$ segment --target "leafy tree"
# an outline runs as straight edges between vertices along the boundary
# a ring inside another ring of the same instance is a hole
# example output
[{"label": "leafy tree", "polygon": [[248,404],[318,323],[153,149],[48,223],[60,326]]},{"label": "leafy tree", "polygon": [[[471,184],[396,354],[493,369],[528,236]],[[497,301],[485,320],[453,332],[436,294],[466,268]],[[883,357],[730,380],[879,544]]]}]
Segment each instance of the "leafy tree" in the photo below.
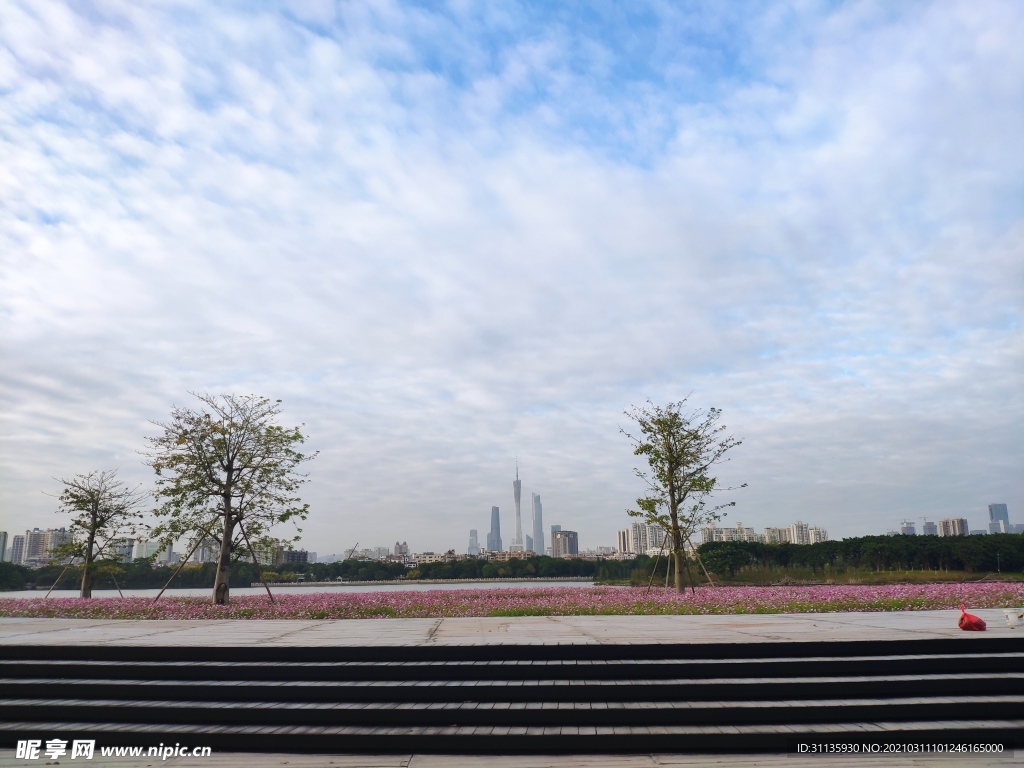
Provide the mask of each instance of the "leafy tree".
[{"label": "leafy tree", "polygon": [[634,469],[635,474],[647,484],[649,495],[637,499],[638,510],[627,510],[629,515],[643,518],[647,524],[660,526],[670,533],[675,569],[675,587],[681,593],[684,589],[682,570],[689,565],[684,547],[699,528],[719,520],[724,515],[719,511],[735,502],[708,507],[709,499],[716,491],[733,489],[719,487],[718,479],[709,474],[716,465],[729,460],[724,454],[742,443],[729,436],[722,436],[725,426],[718,426],[721,409],[683,411],[688,398],[661,406],[648,401],[646,407],[634,406],[624,413],[635,421],[639,428],[639,436],[620,430],[634,444],[634,455],[647,457],[649,470]]},{"label": "leafy tree", "polygon": [[153,422],[164,434],[147,438],[151,448],[146,455],[157,476],[155,496],[164,503],[153,512],[164,520],[152,533],[167,542],[185,538],[193,552],[203,538],[212,538],[221,545],[212,597],[216,604],[228,604],[232,562],[247,554],[255,560],[255,552],[270,545],[269,530],[280,522],[306,520],[309,507],[295,494],[308,477],[295,471],[300,464],[316,457],[298,452],[305,439],[300,426],[287,429],[274,423],[280,413],[279,402],[252,395],[194,395],[202,403],[198,410],[173,407],[169,423]]},{"label": "leafy tree", "polygon": [[11,562],[4,562],[0,561],[0,590],[21,590],[25,588],[26,582],[26,574],[31,572],[22,566]]},{"label": "leafy tree", "polygon": [[735,575],[736,571],[751,564],[752,560],[748,546],[744,546],[748,542],[710,542],[699,547],[699,553],[705,565],[711,572],[722,575],[727,575],[731,578]]},{"label": "leafy tree", "polygon": [[53,553],[55,559],[73,558],[82,560],[80,591],[80,598],[91,598],[95,568],[106,566],[105,570],[109,571],[114,562],[121,558],[116,548],[136,536],[141,527],[142,512],[137,508],[148,495],[137,487],[130,488],[117,478],[115,470],[78,474],[73,478],[59,480],[65,488],[59,496],[60,513],[71,514],[72,518],[69,528],[70,540],[56,548]]}]

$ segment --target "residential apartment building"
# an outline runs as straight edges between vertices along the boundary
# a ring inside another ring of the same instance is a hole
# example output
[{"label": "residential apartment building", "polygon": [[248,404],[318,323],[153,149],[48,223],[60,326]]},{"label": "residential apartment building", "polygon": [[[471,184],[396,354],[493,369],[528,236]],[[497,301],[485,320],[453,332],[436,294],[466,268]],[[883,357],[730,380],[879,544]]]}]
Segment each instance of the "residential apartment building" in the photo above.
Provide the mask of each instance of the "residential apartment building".
[{"label": "residential apartment building", "polygon": [[701,530],[701,544],[723,541],[739,541],[762,542],[766,540],[764,534],[757,534],[753,528],[743,526],[742,522],[738,522],[734,527],[719,527],[713,524]]},{"label": "residential apartment building", "polygon": [[30,531],[26,530],[25,534],[12,537],[8,560],[27,567],[36,568],[49,564],[56,549],[71,540],[71,534],[64,528],[42,530],[35,528]]},{"label": "residential apartment building", "polygon": [[25,540],[25,536],[21,535],[13,535],[9,553],[9,561],[16,564],[22,564],[24,559]]},{"label": "residential apartment building", "polygon": [[962,518],[940,519],[938,525],[939,536],[969,536],[969,531],[967,519]]},{"label": "residential apartment building", "polygon": [[553,557],[562,558],[569,556],[574,556],[579,554],[578,541],[578,532],[567,530],[560,530],[553,533],[552,538],[552,549]]},{"label": "residential apartment building", "polygon": [[629,528],[617,532],[617,548],[619,552],[635,554],[646,554],[657,553],[662,547],[667,535],[666,531],[659,526],[646,524],[641,522],[636,522],[631,524]]},{"label": "residential apartment building", "polygon": [[821,527],[815,526],[808,527],[808,533],[811,544],[815,544],[825,542],[829,540],[827,530]]},{"label": "residential apartment building", "polygon": [[829,540],[827,530],[819,526],[811,526],[800,520],[787,527],[766,527],[763,534],[758,534],[753,528],[744,526],[740,521],[734,527],[719,527],[715,525],[707,526],[701,530],[701,544],[722,541],[740,541],[770,543],[814,544]]}]

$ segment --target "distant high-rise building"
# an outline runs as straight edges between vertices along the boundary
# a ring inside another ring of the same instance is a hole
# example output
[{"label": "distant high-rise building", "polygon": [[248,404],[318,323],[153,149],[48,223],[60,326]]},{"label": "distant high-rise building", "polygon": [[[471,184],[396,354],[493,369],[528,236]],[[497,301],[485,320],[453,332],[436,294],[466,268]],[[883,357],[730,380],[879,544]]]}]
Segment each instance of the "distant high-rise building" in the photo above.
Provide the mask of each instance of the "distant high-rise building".
[{"label": "distant high-rise building", "polygon": [[633,551],[631,546],[630,533],[630,529],[624,529],[617,532],[617,551],[620,553],[632,553]]},{"label": "distant high-rise building", "polygon": [[525,540],[524,551],[529,552],[534,552],[533,543],[533,538],[529,534],[525,535]]},{"label": "distant high-rise building", "polygon": [[409,548],[407,542],[400,543],[396,541],[394,552],[395,557],[403,557],[409,555]]},{"label": "distant high-rise building", "polygon": [[523,536],[521,520],[521,482],[519,478],[518,467],[518,463],[516,460],[516,477],[513,484],[515,511],[515,533],[513,541],[509,551],[523,551]]},{"label": "distant high-rise building", "polygon": [[25,548],[22,563],[37,566],[42,564],[45,559],[47,538],[47,532],[37,528],[30,531],[26,530],[25,537]]},{"label": "distant high-rise building", "polygon": [[798,521],[789,526],[790,536],[789,542],[793,544],[806,545],[811,543],[808,524]]},{"label": "distant high-rise building", "polygon": [[903,520],[901,526],[900,533],[903,535],[916,535],[915,523],[912,521]]},{"label": "distant high-rise building", "polygon": [[157,555],[159,560],[160,545],[160,541],[151,541],[144,539],[138,539],[135,544],[133,555],[133,559],[147,559]]},{"label": "distant high-rise building", "polygon": [[1008,516],[1008,509],[1006,504],[995,503],[987,505],[990,517],[989,530],[990,533],[1007,533],[1014,532],[1014,528],[1010,524]]},{"label": "distant high-rise building", "polygon": [[578,535],[576,531],[562,530],[552,533],[552,551],[553,557],[559,558],[578,554]]},{"label": "distant high-rise building", "polygon": [[58,529],[47,529],[44,544],[45,550],[44,559],[48,560],[53,557],[57,548],[71,541],[71,533],[64,528]]},{"label": "distant high-rise building", "polygon": [[7,532],[3,531],[0,531],[0,562],[5,561],[6,559],[8,536]]},{"label": "distant high-rise building", "polygon": [[287,550],[282,547],[278,547],[276,554],[276,560],[275,565],[294,564],[305,564],[309,563],[308,552],[304,550]]},{"label": "distant high-rise building", "polygon": [[551,537],[553,538],[556,532],[561,530],[561,526],[559,525],[551,525],[550,527]]},{"label": "distant high-rise building", "polygon": [[786,543],[790,542],[790,528],[767,527],[764,534],[766,543]]},{"label": "distant high-rise building", "polygon": [[765,542],[765,535],[756,533],[752,527],[744,527],[742,522],[737,522],[734,526],[721,528],[714,524],[701,529],[701,543],[725,541]]},{"label": "distant high-rise building", "polygon": [[491,520],[490,531],[487,536],[487,550],[491,552],[499,552],[503,551],[502,542],[500,531],[500,518],[498,506],[492,506],[491,511]]},{"label": "distant high-rise building", "polygon": [[25,536],[21,535],[14,535],[11,542],[9,561],[16,564],[22,564],[24,560],[25,540]]},{"label": "distant high-rise building", "polygon": [[938,528],[935,522],[928,521],[924,521],[922,528],[922,535],[938,536]]},{"label": "distant high-rise building", "polygon": [[963,518],[957,518],[953,519],[943,519],[938,522],[939,536],[965,536],[969,535],[969,530],[967,520]]},{"label": "distant high-rise building", "polygon": [[809,543],[814,544],[829,541],[828,537],[827,530],[821,527],[815,526],[808,527]]},{"label": "distant high-rise building", "polygon": [[541,498],[539,494],[532,493],[532,512],[533,534],[532,538],[533,542],[532,551],[538,554],[543,554],[545,549],[543,527]]},{"label": "distant high-rise building", "polygon": [[471,529],[469,538],[468,553],[471,557],[480,554],[480,549],[478,539],[478,531],[475,529]]},{"label": "distant high-rise building", "polygon": [[58,547],[70,541],[71,535],[66,528],[42,530],[35,528],[30,531],[28,529],[23,536],[14,536],[8,559],[13,562],[31,567],[39,567],[49,563]]},{"label": "distant high-rise building", "polygon": [[649,553],[661,549],[667,535],[666,531],[659,526],[634,521],[627,529],[617,532],[617,550],[624,553],[641,554]]}]

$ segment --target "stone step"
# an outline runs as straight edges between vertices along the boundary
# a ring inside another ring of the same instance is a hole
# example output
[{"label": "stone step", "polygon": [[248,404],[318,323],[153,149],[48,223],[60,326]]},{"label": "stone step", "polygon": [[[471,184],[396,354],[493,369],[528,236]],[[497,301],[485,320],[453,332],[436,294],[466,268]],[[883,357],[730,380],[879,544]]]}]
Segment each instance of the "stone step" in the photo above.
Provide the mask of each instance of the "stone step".
[{"label": "stone step", "polygon": [[389,701],[393,700],[450,702],[467,701],[613,701],[822,699],[839,690],[845,699],[899,697],[910,693],[921,696],[1016,694],[1024,688],[1024,672],[914,675],[869,675],[798,677],[700,678],[632,678],[577,680],[551,679],[508,680],[270,680],[188,681],[187,686],[176,680],[60,678],[0,678],[0,698],[70,698],[190,700],[198,697],[229,701]]},{"label": "stone step", "polygon": [[828,657],[695,660],[691,659],[523,660],[382,662],[347,661],[331,662],[185,662],[78,660],[0,660],[0,678],[72,677],[77,678],[176,680],[445,680],[617,679],[627,675],[634,678],[699,678],[792,677],[904,674],[938,672],[1024,672],[1024,652],[994,653]]},{"label": "stone step", "polygon": [[882,699],[762,700],[743,701],[513,702],[405,702],[401,701],[324,703],[264,701],[247,702],[98,699],[11,699],[0,702],[0,720],[89,721],[125,723],[287,725],[403,725],[407,726],[524,725],[719,725],[864,721],[943,720],[960,718],[967,708],[974,719],[1024,718],[1024,695],[985,696],[909,697]]},{"label": "stone step", "polygon": [[3,658],[10,660],[107,660],[120,663],[133,661],[184,662],[295,662],[378,661],[406,662],[421,661],[558,660],[612,660],[624,657],[635,660],[685,659],[689,660],[789,658],[821,657],[826,649],[829,657],[959,654],[970,652],[988,654],[1024,651],[1024,633],[1003,635],[966,633],[955,637],[871,640],[830,640],[826,643],[781,641],[737,642],[728,630],[724,630],[718,642],[605,644],[601,643],[526,644],[514,643],[500,645],[440,644],[373,645],[363,646],[325,645],[302,647],[286,645],[251,645],[235,643],[191,645],[183,644],[148,645],[116,643],[93,645],[70,643],[47,645],[3,644]]}]

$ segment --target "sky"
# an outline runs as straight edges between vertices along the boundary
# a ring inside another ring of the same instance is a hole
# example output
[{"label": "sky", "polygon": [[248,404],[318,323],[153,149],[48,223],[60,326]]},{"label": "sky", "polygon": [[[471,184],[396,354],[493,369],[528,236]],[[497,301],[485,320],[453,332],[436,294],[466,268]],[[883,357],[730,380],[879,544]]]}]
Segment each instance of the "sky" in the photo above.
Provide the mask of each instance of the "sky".
[{"label": "sky", "polygon": [[625,410],[648,401],[720,408],[727,433],[742,441],[717,475],[723,486],[748,484],[717,499],[737,502],[723,523],[781,527],[797,520],[825,527],[833,538],[882,533],[908,520],[967,516],[971,529],[985,526],[989,502],[1008,503],[1011,522],[1024,522],[1024,46],[1024,5],[1017,2],[839,2],[425,3],[301,2],[0,2],[0,530],[56,527],[59,478],[103,468],[150,489],[154,478],[140,453],[174,406],[195,407],[191,392],[256,394],[282,400],[282,424],[304,426],[311,461],[302,544],[321,555],[406,540],[413,551],[465,550],[471,527],[484,539],[492,505],[500,506],[506,544],[513,528],[512,482],[517,459],[525,498],[540,493],[547,524],[579,531],[581,548],[613,544],[643,488],[636,478]]}]

